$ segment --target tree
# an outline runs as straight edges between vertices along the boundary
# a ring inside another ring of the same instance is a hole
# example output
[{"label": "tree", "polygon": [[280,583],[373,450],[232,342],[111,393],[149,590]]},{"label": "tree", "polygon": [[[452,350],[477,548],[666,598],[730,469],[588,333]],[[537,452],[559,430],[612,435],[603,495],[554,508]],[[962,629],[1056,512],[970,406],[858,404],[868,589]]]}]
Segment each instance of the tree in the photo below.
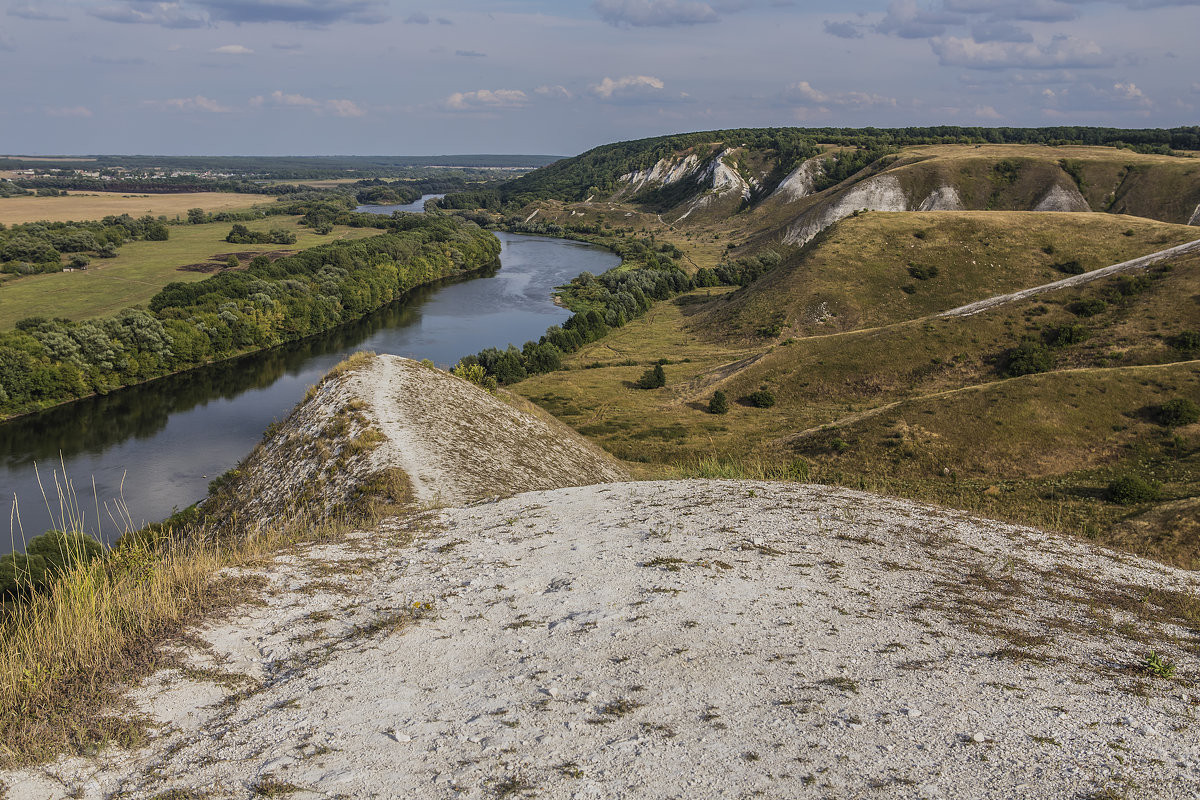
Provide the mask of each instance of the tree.
[{"label": "tree", "polygon": [[241,264],[237,256],[231,254],[228,258],[226,264],[228,268],[232,269],[236,269]]},{"label": "tree", "polygon": [[664,387],[666,382],[665,373],[661,364],[656,364],[653,368],[645,371],[641,377],[636,383],[635,386],[642,389],[652,389]]},{"label": "tree", "polygon": [[237,244],[246,244],[255,243],[256,240],[253,233],[244,225],[240,223],[235,223],[225,238],[226,242]]},{"label": "tree", "polygon": [[167,241],[169,237],[169,230],[166,224],[160,221],[156,221],[146,226],[144,235],[144,239],[150,241]]},{"label": "tree", "polygon": [[728,404],[726,394],[722,391],[717,389],[714,393],[708,404],[708,412],[714,414],[725,414],[728,410]]},{"label": "tree", "polygon": [[187,210],[188,220],[189,224],[204,224],[207,220],[207,216],[202,208],[192,208]]}]

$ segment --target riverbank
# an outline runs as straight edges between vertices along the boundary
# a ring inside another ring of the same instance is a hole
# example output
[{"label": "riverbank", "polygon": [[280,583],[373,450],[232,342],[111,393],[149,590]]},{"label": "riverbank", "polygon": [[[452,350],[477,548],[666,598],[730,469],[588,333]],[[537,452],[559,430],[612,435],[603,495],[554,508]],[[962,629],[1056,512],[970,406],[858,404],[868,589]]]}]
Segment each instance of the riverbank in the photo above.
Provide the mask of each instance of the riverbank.
[{"label": "riverbank", "polygon": [[[573,242],[500,233],[502,268],[469,277],[459,276],[410,291],[405,299],[322,335],[57,408],[0,425],[0,491],[21,498],[20,514],[27,538],[59,524],[47,516],[32,464],[39,464],[44,484],[53,485],[52,471],[69,477],[81,490],[89,532],[109,542],[120,532],[104,510],[121,497],[135,527],[162,519],[204,497],[209,481],[234,466],[260,441],[264,428],[286,417],[311,386],[340,361],[359,349],[431,360],[443,368],[500,339],[525,342],[569,316],[549,300],[552,289],[583,271],[602,272],[619,262],[609,251]],[[18,549],[23,541],[18,529],[15,539]]]},{"label": "riverbank", "polygon": [[29,319],[17,330],[0,335],[0,415],[11,417],[301,339],[360,318],[421,285],[480,269],[495,261],[501,248],[496,237],[469,222],[409,215],[381,235],[352,242],[336,242],[283,258],[253,262],[246,271],[228,271],[196,283],[169,285],[151,299],[147,310],[128,309],[110,319],[75,323],[65,320]]}]

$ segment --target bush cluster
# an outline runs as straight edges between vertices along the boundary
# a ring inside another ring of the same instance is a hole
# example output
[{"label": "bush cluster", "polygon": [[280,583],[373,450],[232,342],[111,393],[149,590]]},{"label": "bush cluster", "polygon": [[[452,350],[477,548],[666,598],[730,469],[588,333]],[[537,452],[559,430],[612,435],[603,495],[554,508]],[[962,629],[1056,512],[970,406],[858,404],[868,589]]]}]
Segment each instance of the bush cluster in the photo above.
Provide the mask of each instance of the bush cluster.
[{"label": "bush cluster", "polygon": [[1113,480],[1107,488],[1106,497],[1112,502],[1122,505],[1131,505],[1158,500],[1161,496],[1161,489],[1160,485],[1135,475],[1126,475]]},{"label": "bush cluster", "polygon": [[1156,415],[1157,421],[1164,426],[1173,427],[1191,424],[1200,421],[1200,405],[1187,398],[1175,398],[1162,404],[1158,409]]},{"label": "bush cluster", "polygon": [[1002,374],[1006,377],[1013,377],[1044,372],[1050,370],[1053,365],[1053,356],[1043,343],[1030,339],[1026,339],[1006,353],[1003,360]]},{"label": "bush cluster", "polygon": [[666,383],[665,373],[662,364],[657,364],[653,368],[647,369],[635,384],[638,389],[651,389],[662,388]]},{"label": "bush cluster", "polygon": [[60,271],[66,266],[79,267],[87,265],[85,254],[103,258],[114,257],[122,244],[133,240],[166,241],[170,234],[164,218],[156,218],[149,215],[136,219],[126,214],[118,216],[108,216],[99,221],[81,222],[37,222],[15,225],[8,228],[0,227],[0,271],[12,274],[34,274]]},{"label": "bush cluster", "polygon": [[57,575],[68,570],[77,564],[89,562],[102,555],[103,549],[100,543],[82,533],[69,533],[53,530],[29,540],[24,553],[10,553],[0,557],[0,597],[12,597],[31,591],[39,591],[49,585]]},{"label": "bush cluster", "polygon": [[281,244],[285,245],[294,244],[297,240],[296,232],[283,228],[273,228],[268,232],[252,231],[242,224],[235,223],[225,238],[226,242],[237,244]]}]

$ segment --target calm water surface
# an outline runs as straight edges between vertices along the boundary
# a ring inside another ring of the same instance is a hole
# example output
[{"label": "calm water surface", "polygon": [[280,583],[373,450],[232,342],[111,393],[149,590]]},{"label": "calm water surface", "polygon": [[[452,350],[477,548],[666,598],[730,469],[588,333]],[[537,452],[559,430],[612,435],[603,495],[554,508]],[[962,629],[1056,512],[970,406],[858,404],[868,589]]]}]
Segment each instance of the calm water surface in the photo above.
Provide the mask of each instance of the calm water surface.
[{"label": "calm water surface", "polygon": [[[310,339],[0,424],[0,492],[10,519],[0,522],[0,553],[22,548],[22,541],[62,523],[55,485],[65,474],[74,488],[86,530],[111,542],[125,527],[156,521],[204,497],[209,480],[231,468],[251,450],[270,421],[284,418],[312,384],[349,354],[362,349],[431,360],[443,367],[483,348],[536,339],[548,326],[562,322],[569,313],[551,303],[550,290],[586,270],[597,274],[616,265],[620,259],[602,248],[570,241],[501,233],[501,268],[482,277],[422,289],[360,321]],[[362,210],[389,214],[395,207],[369,206]],[[50,501],[43,499],[37,473]]]}]

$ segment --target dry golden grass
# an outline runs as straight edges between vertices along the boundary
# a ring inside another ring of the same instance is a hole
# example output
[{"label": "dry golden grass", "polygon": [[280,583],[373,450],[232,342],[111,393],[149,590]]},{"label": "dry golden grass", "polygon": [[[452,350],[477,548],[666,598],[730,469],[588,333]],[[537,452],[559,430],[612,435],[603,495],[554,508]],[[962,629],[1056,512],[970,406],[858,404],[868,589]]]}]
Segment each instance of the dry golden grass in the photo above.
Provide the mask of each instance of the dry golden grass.
[{"label": "dry golden grass", "polygon": [[6,605],[0,617],[0,766],[13,766],[45,760],[61,752],[84,752],[107,741],[136,742],[140,735],[139,725],[102,713],[118,704],[117,685],[151,672],[165,662],[154,646],[181,631],[184,624],[202,614],[210,614],[242,597],[236,581],[214,579],[219,568],[246,563],[278,543],[263,541],[232,546],[213,541],[166,539],[151,547],[134,545],[116,550],[108,559],[77,566],[61,576],[49,590]]},{"label": "dry golden grass", "polygon": [[919,145],[902,148],[903,156],[933,157],[952,160],[987,158],[1025,158],[1057,161],[1061,159],[1106,161],[1119,160],[1124,163],[1137,164],[1180,164],[1180,158],[1171,156],[1139,153],[1133,151],[1109,147],[1068,145],[1056,146],[1029,144],[1001,144],[965,145],[944,144],[940,145]]},{"label": "dry golden grass", "polygon": [[[127,535],[101,558],[84,564],[78,557],[48,588],[0,603],[0,769],[42,762],[63,753],[89,753],[108,742],[135,745],[144,734],[144,721],[112,712],[129,709],[122,690],[175,659],[159,645],[180,638],[189,622],[211,619],[241,603],[255,600],[262,579],[239,576],[238,567],[259,566],[280,552],[300,544],[341,539],[347,531],[411,509],[412,492],[406,475],[396,469],[379,472],[338,515],[322,514],[305,507],[278,524],[249,535],[232,519],[210,520],[185,526],[185,532],[156,530],[156,526]],[[61,530],[78,530],[75,498],[60,489]],[[334,370],[342,373],[362,366],[374,354],[358,354]]]},{"label": "dry golden grass", "polygon": [[274,202],[275,198],[269,195],[205,192],[170,194],[72,193],[64,197],[44,197],[28,196],[0,198],[0,223],[8,225],[39,221],[78,221],[99,219],[105,216],[127,213],[135,217],[147,215],[185,218],[188,209],[200,207],[209,212],[248,208],[259,203]]}]

